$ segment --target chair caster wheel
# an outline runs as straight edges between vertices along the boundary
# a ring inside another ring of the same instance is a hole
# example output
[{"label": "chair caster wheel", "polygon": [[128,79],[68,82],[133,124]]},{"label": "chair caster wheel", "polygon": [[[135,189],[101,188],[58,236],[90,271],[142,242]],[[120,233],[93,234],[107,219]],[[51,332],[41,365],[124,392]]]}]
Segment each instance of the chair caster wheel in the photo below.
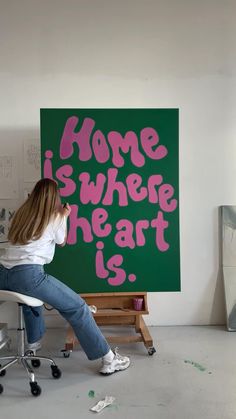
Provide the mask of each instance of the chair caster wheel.
[{"label": "chair caster wheel", "polygon": [[61,371],[56,365],[52,365],[51,367],[52,373],[53,378],[58,379],[61,377]]},{"label": "chair caster wheel", "polygon": [[41,393],[41,387],[36,383],[38,382],[30,382],[31,391],[32,395],[36,397],[40,395]]},{"label": "chair caster wheel", "polygon": [[148,350],[148,355],[151,356],[156,352],[156,349],[153,347],[149,347]]},{"label": "chair caster wheel", "polygon": [[[2,377],[6,375],[6,370],[2,370],[0,373],[1,378]],[[1,365],[0,363],[0,367],[1,369]]]},{"label": "chair caster wheel", "polygon": [[3,393],[4,388],[3,387],[0,383],[0,394]]},{"label": "chair caster wheel", "polygon": [[70,352],[64,352],[63,354],[64,358],[69,358],[70,356]]},{"label": "chair caster wheel", "polygon": [[31,363],[34,368],[39,368],[41,364],[40,360],[38,359],[34,359],[36,360],[31,360]]},{"label": "chair caster wheel", "polygon": [[69,358],[70,356],[71,351],[63,350],[60,351],[63,353],[64,358]]},{"label": "chair caster wheel", "polygon": [[25,356],[34,356],[34,352],[32,350],[28,350],[25,352]]}]

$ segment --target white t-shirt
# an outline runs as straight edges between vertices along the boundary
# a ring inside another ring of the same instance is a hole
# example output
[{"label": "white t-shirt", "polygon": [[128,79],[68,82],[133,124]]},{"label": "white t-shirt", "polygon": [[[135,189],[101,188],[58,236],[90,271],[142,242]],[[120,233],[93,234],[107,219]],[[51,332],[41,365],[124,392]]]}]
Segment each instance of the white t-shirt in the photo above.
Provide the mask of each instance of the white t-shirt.
[{"label": "white t-shirt", "polygon": [[61,244],[64,242],[66,233],[66,217],[58,215],[56,218],[49,223],[42,235],[38,240],[32,240],[25,245],[14,245],[9,242],[0,251],[0,264],[7,268],[11,268],[17,265],[28,264],[37,264],[42,265],[50,263],[52,261],[55,251],[55,244]]}]

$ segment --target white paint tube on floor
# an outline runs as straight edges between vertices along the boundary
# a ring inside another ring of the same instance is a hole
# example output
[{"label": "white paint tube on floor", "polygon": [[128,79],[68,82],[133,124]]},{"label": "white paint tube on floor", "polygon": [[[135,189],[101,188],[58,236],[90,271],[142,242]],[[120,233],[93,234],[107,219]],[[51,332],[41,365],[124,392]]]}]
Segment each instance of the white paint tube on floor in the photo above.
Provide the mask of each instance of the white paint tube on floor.
[{"label": "white paint tube on floor", "polygon": [[107,406],[113,403],[115,399],[115,397],[110,396],[106,396],[105,399],[99,401],[96,405],[89,409],[92,411],[98,413],[102,410]]}]

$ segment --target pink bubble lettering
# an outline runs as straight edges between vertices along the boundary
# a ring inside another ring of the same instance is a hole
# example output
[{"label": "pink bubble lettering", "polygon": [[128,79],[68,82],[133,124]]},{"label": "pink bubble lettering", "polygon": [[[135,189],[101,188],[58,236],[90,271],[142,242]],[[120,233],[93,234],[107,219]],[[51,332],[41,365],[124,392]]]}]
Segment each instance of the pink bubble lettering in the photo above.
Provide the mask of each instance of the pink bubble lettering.
[{"label": "pink bubble lettering", "polygon": [[107,262],[107,266],[109,270],[115,273],[115,276],[111,277],[108,278],[108,283],[113,286],[118,286],[124,283],[126,278],[126,272],[121,268],[119,267],[122,265],[123,261],[123,256],[119,254],[112,256]]},{"label": "pink bubble lettering", "polygon": [[66,159],[72,156],[74,149],[74,143],[77,143],[79,161],[87,161],[92,158],[92,150],[95,158],[99,163],[104,163],[108,161],[110,157],[109,144],[112,152],[112,162],[114,166],[119,168],[124,166],[125,162],[123,155],[121,155],[120,151],[124,154],[130,153],[130,159],[133,165],[137,167],[142,167],[145,163],[145,158],[143,152],[148,157],[155,160],[159,160],[163,158],[167,155],[167,148],[162,145],[157,146],[154,150],[154,148],[159,142],[159,136],[155,129],[147,127],[141,130],[140,135],[140,139],[142,151],[139,150],[139,143],[137,135],[134,131],[127,131],[123,137],[119,131],[111,131],[108,133],[106,138],[102,131],[98,129],[93,133],[95,122],[92,118],[86,118],[83,120],[80,128],[77,127],[80,118],[72,116],[67,119],[60,143],[60,155],[61,159]]},{"label": "pink bubble lettering", "polygon": [[136,275],[134,274],[130,274],[128,275],[128,279],[131,283],[132,282],[136,281]]},{"label": "pink bubble lettering", "polygon": [[108,277],[109,273],[109,272],[105,267],[103,254],[102,250],[104,246],[103,242],[99,242],[101,241],[97,242],[96,246],[98,250],[96,253],[95,261],[95,265],[96,273],[97,277],[103,279]]},{"label": "pink bubble lettering", "polygon": [[80,228],[83,234],[83,241],[88,243],[93,241],[93,238],[91,226],[89,222],[86,218],[82,217],[78,217],[78,212],[79,208],[77,205],[73,204],[72,206],[71,204],[71,212],[69,218],[70,221],[68,234],[67,243],[71,245],[77,243],[77,229]]},{"label": "pink bubble lettering", "polygon": [[132,234],[133,236],[133,223],[126,219],[123,219],[116,223],[116,228],[118,231],[115,236],[115,243],[120,247],[129,247],[130,249],[134,249],[135,245],[135,244]]},{"label": "pink bubble lettering", "polygon": [[[160,186],[159,191],[159,201],[160,207],[163,211],[168,212],[173,212],[177,207],[177,200],[175,199],[170,199],[172,198],[174,193],[174,189],[172,185],[168,184],[164,184]],[[170,201],[170,202],[167,201],[171,200]]]},{"label": "pink bubble lettering", "polygon": [[95,124],[94,120],[90,118],[85,118],[83,121],[82,126],[78,132],[75,132],[79,119],[78,117],[72,116],[66,122],[60,144],[60,155],[61,159],[66,159],[72,156],[74,149],[72,144],[77,143],[79,150],[78,156],[79,160],[84,161],[89,160],[92,156],[92,152],[90,144],[90,137]]},{"label": "pink bubble lettering", "polygon": [[163,158],[167,155],[167,149],[164,145],[160,145],[154,150],[153,151],[153,147],[159,143],[159,136],[155,129],[147,127],[143,129],[142,128],[140,135],[141,143],[144,150],[148,157],[155,160],[159,160]]},{"label": "pink bubble lettering", "polygon": [[[136,273],[127,274],[123,266],[124,259],[122,254],[107,255],[110,249],[105,252],[103,240],[107,245],[111,239],[114,244],[121,249],[129,249],[129,254],[137,247],[148,245],[150,240],[155,236],[155,244],[157,251],[166,252],[169,248],[167,229],[169,225],[165,215],[176,210],[178,203],[175,197],[175,189],[171,184],[166,182],[159,170],[164,167],[157,161],[165,158],[168,154],[167,148],[161,144],[159,134],[153,127],[143,127],[138,134],[131,130],[122,133],[118,131],[103,132],[94,119],[88,117],[80,119],[76,116],[71,116],[66,121],[60,141],[59,155],[62,161],[69,159],[73,156],[73,168],[69,161],[59,167],[53,161],[54,155],[52,150],[46,150],[43,171],[44,178],[57,179],[61,197],[69,197],[73,195],[75,200],[80,206],[72,202],[69,223],[67,243],[73,245],[80,241],[87,243],[94,242],[95,252],[95,270],[97,278],[104,280],[112,287],[119,287],[126,281],[132,283],[136,281]],[[131,203],[137,203],[146,201],[142,208],[144,219],[136,219],[137,214],[129,220],[125,215],[126,208]],[[148,159],[156,160],[156,173],[148,175],[142,169],[144,165],[148,163]],[[146,202],[154,207],[156,212],[148,219],[145,209]],[[96,167],[96,173],[84,172],[85,163],[91,159],[89,167]],[[125,163],[136,167],[136,173],[128,172],[123,169]],[[121,215],[118,221],[116,216],[119,211]],[[115,213],[114,222],[112,215],[113,208]],[[76,156],[79,164],[74,164]],[[116,212],[117,207],[121,207]]]},{"label": "pink bubble lettering", "polygon": [[[111,224],[107,223],[106,222],[108,218],[108,214],[106,210],[102,208],[98,208],[94,210],[92,214],[92,224],[93,230],[97,237],[106,237],[111,234],[112,228]],[[101,226],[105,223],[106,223],[103,228]]]},{"label": "pink bubble lettering", "polygon": [[82,172],[79,176],[79,179],[81,183],[80,190],[80,201],[85,205],[91,202],[91,203],[95,205],[99,203],[101,199],[103,193],[104,187],[106,180],[106,178],[104,174],[100,173],[97,174],[96,183],[92,181],[90,181],[90,174],[86,172]]},{"label": "pink bubble lettering", "polygon": [[166,251],[169,247],[169,244],[165,241],[164,236],[164,231],[168,226],[169,223],[165,220],[164,221],[163,213],[160,211],[158,211],[157,217],[151,221],[151,226],[156,229],[156,245],[158,249],[162,252]]},{"label": "pink bubble lettering", "polygon": [[125,185],[120,181],[116,181],[117,173],[118,175],[118,170],[114,168],[110,168],[112,169],[108,169],[108,177],[106,194],[105,195],[103,201],[102,200],[103,205],[111,205],[113,202],[113,195],[116,190],[118,193],[118,205],[121,206],[126,206],[128,205],[127,192]]},{"label": "pink bubble lettering", "polygon": [[96,157],[96,160],[100,163],[104,163],[109,160],[110,156],[110,152],[104,135],[100,130],[96,130],[93,136],[92,143],[93,150]]},{"label": "pink bubble lettering", "polygon": [[112,162],[116,167],[124,167],[124,158],[120,154],[120,148],[123,153],[128,153],[131,149],[131,156],[130,154],[131,161],[134,165],[138,167],[142,167],[145,162],[145,158],[139,150],[138,141],[137,135],[132,131],[127,132],[123,138],[119,132],[115,131],[108,132],[108,141],[111,146],[113,151],[113,155]]},{"label": "pink bubble lettering", "polygon": [[43,177],[46,178],[53,179],[53,172],[51,159],[53,158],[53,152],[51,150],[47,150],[45,153],[46,160],[45,158],[44,162],[43,173]]},{"label": "pink bubble lettering", "polygon": [[57,179],[64,183],[64,186],[59,189],[60,195],[63,197],[69,196],[73,194],[75,192],[76,188],[76,184],[70,177],[72,174],[73,173],[73,169],[71,165],[63,165],[65,166],[61,166],[56,172],[56,175]]},{"label": "pink bubble lettering", "polygon": [[161,185],[163,178],[161,175],[151,175],[148,180],[148,184],[149,202],[152,203],[157,203],[158,201],[158,193],[155,187]]},{"label": "pink bubble lettering", "polygon": [[149,221],[147,220],[138,220],[136,224],[136,240],[137,246],[144,246],[146,242],[144,232],[143,234],[143,230],[147,230],[149,227]]},{"label": "pink bubble lettering", "polygon": [[140,187],[142,184],[142,178],[140,175],[136,174],[131,174],[127,176],[126,181],[127,186],[129,193],[129,195],[133,201],[137,201],[136,202],[144,200],[147,196],[148,192],[146,187]]}]

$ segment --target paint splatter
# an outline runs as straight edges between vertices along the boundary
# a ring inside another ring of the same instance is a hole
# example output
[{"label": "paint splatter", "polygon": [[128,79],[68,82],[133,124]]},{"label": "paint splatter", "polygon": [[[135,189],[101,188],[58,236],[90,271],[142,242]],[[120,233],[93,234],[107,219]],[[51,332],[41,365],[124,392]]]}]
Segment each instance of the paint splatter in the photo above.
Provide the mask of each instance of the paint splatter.
[{"label": "paint splatter", "polygon": [[90,390],[88,394],[88,395],[90,398],[94,398],[95,396],[95,391],[94,390]]},{"label": "paint splatter", "polygon": [[200,364],[193,361],[188,360],[184,360],[184,362],[192,365],[200,371],[205,371],[206,369],[205,367]]},{"label": "paint splatter", "polygon": [[113,409],[117,411],[118,409],[118,405],[116,404],[112,404],[106,407]]}]

